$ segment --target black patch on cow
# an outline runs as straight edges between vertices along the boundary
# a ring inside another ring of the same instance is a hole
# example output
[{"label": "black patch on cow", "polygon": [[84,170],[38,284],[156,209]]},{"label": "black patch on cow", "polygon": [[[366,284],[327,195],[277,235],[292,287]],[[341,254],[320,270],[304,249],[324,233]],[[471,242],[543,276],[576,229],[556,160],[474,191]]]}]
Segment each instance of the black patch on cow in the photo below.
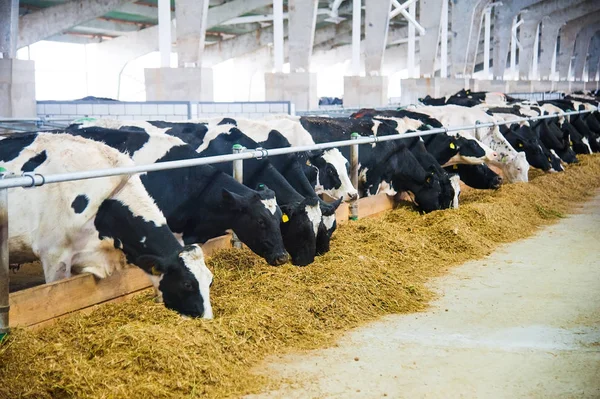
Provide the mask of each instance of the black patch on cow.
[{"label": "black patch on cow", "polygon": [[77,214],[81,214],[85,209],[89,203],[89,201],[88,197],[84,194],[79,194],[74,200],[71,205],[71,206]]},{"label": "black patch on cow", "polygon": [[204,141],[204,138],[208,130],[206,124],[200,123],[179,122],[149,121],[149,123],[156,127],[163,129],[168,128],[164,133],[178,138],[190,145],[196,150]]},{"label": "black patch on cow", "polygon": [[32,134],[24,134],[12,137],[7,138],[1,141],[0,142],[0,161],[7,162],[12,160],[19,156],[20,152],[25,148],[32,144],[37,137],[37,133]]},{"label": "black patch on cow", "polygon": [[237,126],[237,121],[233,120],[235,119],[227,118],[225,118],[219,122],[218,125],[233,124],[231,125]]},{"label": "black patch on cow", "polygon": [[131,157],[146,144],[151,136],[138,128],[129,126],[127,127],[122,127],[118,130],[109,129],[100,127],[91,127],[79,129],[68,127],[67,132],[72,135],[103,143],[119,151],[119,152],[128,153]]},{"label": "black patch on cow", "polygon": [[47,154],[45,150],[42,151],[42,152],[31,158],[22,166],[21,171],[24,172],[31,172],[34,170],[44,162],[47,158]]}]

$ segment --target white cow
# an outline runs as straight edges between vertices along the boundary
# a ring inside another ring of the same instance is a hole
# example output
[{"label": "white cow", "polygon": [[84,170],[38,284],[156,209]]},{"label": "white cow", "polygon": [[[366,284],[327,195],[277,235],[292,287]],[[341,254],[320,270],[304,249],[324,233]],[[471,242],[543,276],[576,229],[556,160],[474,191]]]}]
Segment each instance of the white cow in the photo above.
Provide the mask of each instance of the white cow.
[{"label": "white cow", "polygon": [[[34,189],[13,188],[9,192],[11,202],[9,208],[9,242],[11,262],[22,263],[40,259],[47,283],[71,276],[73,272],[90,272],[101,279],[129,264],[135,264],[147,273],[166,306],[188,316],[212,318],[209,289],[213,276],[205,264],[202,249],[196,245],[184,247],[178,242],[169,228],[163,215],[145,190],[138,175],[48,184]],[[10,171],[26,171],[45,175],[90,170],[134,166],[133,162],[126,156],[103,144],[65,134],[40,133],[11,137],[0,142],[1,166]]]}]

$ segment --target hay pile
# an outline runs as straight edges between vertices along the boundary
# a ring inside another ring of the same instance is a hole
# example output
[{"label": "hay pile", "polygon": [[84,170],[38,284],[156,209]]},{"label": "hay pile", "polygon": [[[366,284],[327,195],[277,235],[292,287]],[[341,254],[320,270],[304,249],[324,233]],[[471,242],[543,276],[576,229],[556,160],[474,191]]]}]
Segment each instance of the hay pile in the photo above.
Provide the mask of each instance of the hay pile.
[{"label": "hay pile", "polygon": [[266,356],[298,348],[316,348],[331,344],[339,333],[386,314],[420,311],[434,295],[423,286],[429,278],[442,274],[450,267],[488,254],[500,244],[526,237],[539,227],[557,219],[600,186],[600,156],[584,156],[580,164],[569,167],[565,173],[539,176],[527,184],[506,185],[496,192],[471,190],[462,196],[461,208],[422,215],[403,207],[380,216],[346,224],[335,234],[331,251],[309,267],[271,267],[248,251],[226,250],[212,258],[209,265],[215,274],[212,297],[216,319],[212,321],[184,320],[151,299],[150,294],[143,294],[126,303],[103,305],[89,315],[73,315],[49,327],[38,330],[14,330],[0,349],[0,398],[60,398],[75,397],[114,398],[229,397],[257,391],[273,383],[250,373],[250,369]]}]

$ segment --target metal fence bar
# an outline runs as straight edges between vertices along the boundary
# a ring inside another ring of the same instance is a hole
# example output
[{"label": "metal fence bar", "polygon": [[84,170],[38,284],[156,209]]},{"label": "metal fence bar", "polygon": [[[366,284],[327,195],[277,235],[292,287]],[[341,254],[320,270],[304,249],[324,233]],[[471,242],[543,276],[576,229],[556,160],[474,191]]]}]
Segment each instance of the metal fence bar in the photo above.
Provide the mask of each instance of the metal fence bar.
[{"label": "metal fence bar", "polygon": [[[332,142],[303,146],[272,149],[258,149],[248,150],[241,153],[165,162],[127,167],[55,174],[45,176],[37,173],[27,172],[20,177],[16,177],[9,180],[0,181],[0,189],[7,188],[40,186],[45,184],[114,176],[141,173],[226,162],[301,152],[351,146],[358,144],[368,144],[443,133],[456,132],[464,130],[472,130],[483,127],[487,127],[546,119],[557,117],[559,114],[520,118],[508,121],[463,126],[436,128],[430,130],[384,136],[361,137],[357,139]],[[588,110],[561,113],[561,116],[575,115],[592,112]]]}]

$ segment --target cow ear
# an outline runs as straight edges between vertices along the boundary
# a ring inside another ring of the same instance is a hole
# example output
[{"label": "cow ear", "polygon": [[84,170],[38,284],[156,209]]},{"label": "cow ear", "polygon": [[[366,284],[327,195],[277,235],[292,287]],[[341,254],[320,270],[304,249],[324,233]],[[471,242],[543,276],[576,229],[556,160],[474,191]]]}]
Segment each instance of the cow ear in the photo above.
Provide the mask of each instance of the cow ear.
[{"label": "cow ear", "polygon": [[337,210],[343,200],[343,197],[340,197],[340,198],[332,203],[330,204],[333,206],[334,210]]},{"label": "cow ear", "polygon": [[168,266],[163,259],[157,256],[153,255],[141,255],[136,259],[135,264],[147,273],[152,275],[159,276],[167,272]]},{"label": "cow ear", "polygon": [[241,207],[241,200],[240,196],[224,188],[223,187],[222,192],[223,204],[228,207],[232,209],[239,210]]}]

